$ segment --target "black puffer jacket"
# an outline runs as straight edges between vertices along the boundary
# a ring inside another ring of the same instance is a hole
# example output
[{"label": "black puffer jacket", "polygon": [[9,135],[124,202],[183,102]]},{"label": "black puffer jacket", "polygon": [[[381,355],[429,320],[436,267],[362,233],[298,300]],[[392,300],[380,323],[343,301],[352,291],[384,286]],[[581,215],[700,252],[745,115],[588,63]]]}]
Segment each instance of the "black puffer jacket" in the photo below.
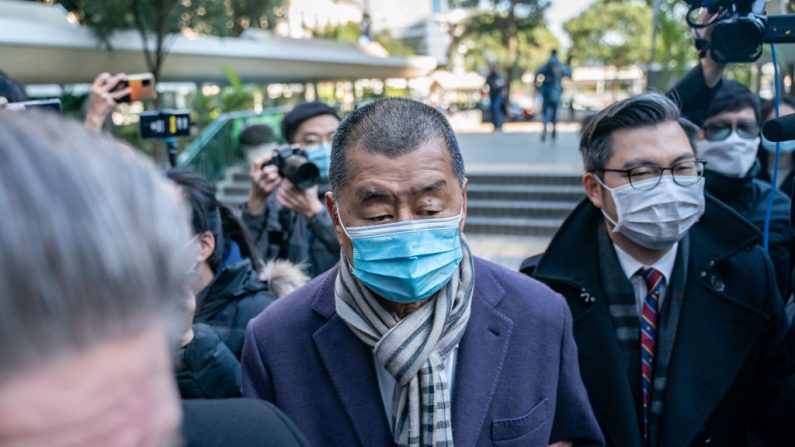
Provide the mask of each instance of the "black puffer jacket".
[{"label": "black puffer jacket", "polygon": [[245,259],[236,262],[223,264],[213,281],[197,296],[197,307],[193,323],[205,323],[210,325],[239,360],[241,354],[247,322],[260,313],[277,298],[270,293],[267,285],[259,280],[249,260]]},{"label": "black puffer jacket", "polygon": [[239,362],[213,329],[205,324],[193,324],[194,338],[190,343],[179,351],[179,356],[176,361],[176,374],[179,391],[182,399],[217,399],[237,397],[241,395],[240,368]]},{"label": "black puffer jacket", "polygon": [[782,191],[773,189],[770,183],[755,178],[759,169],[758,163],[744,178],[731,178],[709,170],[705,172],[706,182],[705,186],[707,191],[745,218],[763,233],[766,212],[771,190],[775,192],[769,231],[769,254],[774,265],[779,292],[783,299],[788,299],[791,291],[790,281],[792,270],[792,254],[795,247],[795,237],[790,227],[790,199]]}]

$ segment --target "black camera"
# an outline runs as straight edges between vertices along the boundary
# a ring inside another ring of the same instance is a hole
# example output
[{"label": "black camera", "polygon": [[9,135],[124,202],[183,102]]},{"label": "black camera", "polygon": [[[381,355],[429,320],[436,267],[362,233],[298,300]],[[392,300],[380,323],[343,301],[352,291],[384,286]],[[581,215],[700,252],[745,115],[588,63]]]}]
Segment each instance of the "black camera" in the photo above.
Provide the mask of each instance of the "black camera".
[{"label": "black camera", "polygon": [[306,152],[300,148],[292,147],[286,147],[275,150],[273,154],[273,158],[263,166],[273,165],[277,167],[281,177],[287,179],[301,190],[305,190],[318,184],[320,173],[319,168],[313,163],[308,160]]},{"label": "black camera", "polygon": [[[697,45],[700,50],[708,50],[712,59],[718,63],[734,63],[752,62],[761,57],[764,43],[795,43],[795,15],[791,14],[766,17],[764,9],[765,0],[686,0],[691,7],[687,17],[688,25],[695,29],[714,25],[709,43],[697,40]],[[704,24],[696,24],[695,19],[698,11],[705,7],[712,13],[720,13],[712,22]]]}]

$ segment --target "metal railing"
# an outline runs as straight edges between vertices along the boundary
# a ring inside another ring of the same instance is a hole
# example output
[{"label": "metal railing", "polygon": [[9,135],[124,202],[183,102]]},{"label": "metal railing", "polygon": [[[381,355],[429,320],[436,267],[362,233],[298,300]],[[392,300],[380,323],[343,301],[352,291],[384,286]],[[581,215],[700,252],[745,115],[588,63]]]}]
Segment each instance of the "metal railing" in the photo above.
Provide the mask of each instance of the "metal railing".
[{"label": "metal railing", "polygon": [[222,179],[226,171],[230,167],[245,161],[245,155],[239,143],[239,135],[247,126],[255,124],[267,124],[273,129],[277,137],[281,138],[280,124],[284,114],[290,109],[284,108],[269,108],[260,112],[246,111],[225,113],[219,116],[208,125],[201,132],[179,156],[177,163],[178,167],[193,170],[212,182],[216,182]]}]

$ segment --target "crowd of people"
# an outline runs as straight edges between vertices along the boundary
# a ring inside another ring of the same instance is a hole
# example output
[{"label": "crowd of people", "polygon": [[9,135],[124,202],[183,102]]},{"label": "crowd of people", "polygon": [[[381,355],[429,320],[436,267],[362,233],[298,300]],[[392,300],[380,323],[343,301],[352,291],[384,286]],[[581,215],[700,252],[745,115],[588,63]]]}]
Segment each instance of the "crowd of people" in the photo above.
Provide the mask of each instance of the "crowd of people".
[{"label": "crowd of people", "polygon": [[[83,125],[43,112],[19,110],[25,89],[9,78],[0,76],[0,213],[7,218],[0,231],[0,445],[5,446],[549,446],[597,445],[640,447],[795,445],[795,334],[784,306],[791,304],[795,241],[790,219],[794,145],[782,142],[779,173],[771,166],[776,147],[761,135],[761,124],[775,116],[770,106],[740,84],[723,78],[724,69],[707,56],[666,95],[650,92],[615,103],[588,119],[580,136],[585,198],[567,218],[543,254],[527,260],[516,273],[476,257],[464,237],[468,182],[456,136],[442,112],[411,99],[389,98],[371,102],[344,116],[318,101],[301,104],[284,116],[279,134],[319,169],[319,184],[308,187],[292,183],[272,161],[279,140],[273,128],[254,124],[240,135],[240,145],[251,164],[248,200],[235,210],[218,200],[212,183],[187,169],[161,170],[135,150],[101,132],[123,90],[113,89],[124,75],[100,74],[93,84]],[[554,137],[559,84],[551,86],[544,117]],[[567,74],[556,53],[541,73]],[[795,113],[795,102],[786,99],[780,112]],[[772,195],[770,226],[764,225]]]}]

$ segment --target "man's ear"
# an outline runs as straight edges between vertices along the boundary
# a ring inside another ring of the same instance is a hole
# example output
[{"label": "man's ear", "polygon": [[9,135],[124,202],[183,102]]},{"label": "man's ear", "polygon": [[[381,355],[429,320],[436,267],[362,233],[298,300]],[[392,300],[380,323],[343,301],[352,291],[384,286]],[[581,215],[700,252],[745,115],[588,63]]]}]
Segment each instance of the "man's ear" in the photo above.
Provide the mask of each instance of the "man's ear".
[{"label": "man's ear", "polygon": [[459,230],[460,233],[463,233],[467,214],[467,205],[468,201],[467,196],[468,178],[465,178],[462,187],[462,201],[461,218]]},{"label": "man's ear", "polygon": [[207,261],[212,255],[215,250],[216,244],[215,238],[211,232],[207,231],[199,235],[199,250],[197,260],[202,263]]},{"label": "man's ear", "polygon": [[337,237],[338,241],[343,241],[343,232],[340,223],[339,214],[337,210],[337,206],[334,197],[333,192],[329,191],[325,193],[325,204],[330,218],[335,230]]},{"label": "man's ear", "polygon": [[596,208],[601,209],[605,206],[602,199],[602,187],[598,180],[595,173],[587,172],[582,176],[582,184],[588,198]]}]

